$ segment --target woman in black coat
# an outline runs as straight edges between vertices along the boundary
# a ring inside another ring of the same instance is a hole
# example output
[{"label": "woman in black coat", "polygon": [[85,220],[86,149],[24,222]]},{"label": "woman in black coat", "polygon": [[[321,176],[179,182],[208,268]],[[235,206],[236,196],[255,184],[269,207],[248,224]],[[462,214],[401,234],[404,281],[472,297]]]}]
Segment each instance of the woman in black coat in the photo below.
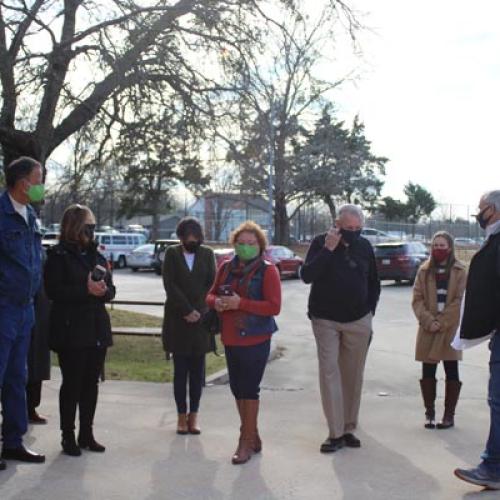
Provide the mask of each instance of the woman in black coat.
[{"label": "woman in black coat", "polygon": [[[26,387],[26,397],[29,422],[33,424],[46,424],[48,419],[38,413],[37,408],[41,402],[42,382],[45,380],[50,380],[51,362],[49,344],[49,333],[50,309],[51,305],[44,288],[43,283],[35,297],[35,322],[31,334],[31,340],[27,363],[28,369],[28,381]],[[44,251],[43,254],[42,263],[46,263],[46,256]]]},{"label": "woman in black coat", "polygon": [[[103,369],[107,348],[112,345],[111,324],[105,304],[114,298],[115,290],[105,257],[99,253],[94,239],[95,219],[89,208],[79,205],[72,205],[66,209],[62,219],[60,243],[50,249],[44,273],[46,291],[49,298],[53,301],[50,319],[50,346],[58,355],[62,376],[62,383],[60,391],[60,413],[63,451],[70,456],[80,456],[82,448],[101,453],[106,449],[93,438],[93,424],[97,401],[99,377]],[[80,429],[77,444],[74,433],[77,406],[79,410]]]},{"label": "woman in black coat", "polygon": [[[165,351],[173,354],[174,372],[174,393],[178,414],[177,433],[182,434],[199,434],[200,430],[197,424],[197,418],[203,383],[205,354],[212,349],[211,336],[203,321],[203,317],[208,309],[205,303],[206,296],[213,282],[215,275],[215,256],[210,248],[202,245],[203,233],[200,223],[195,218],[187,217],[180,221],[177,228],[177,235],[181,241],[180,245],[170,246],[166,252],[163,267],[163,280],[167,296],[163,329],[163,340]],[[189,415],[187,404],[187,387],[189,383]]]}]

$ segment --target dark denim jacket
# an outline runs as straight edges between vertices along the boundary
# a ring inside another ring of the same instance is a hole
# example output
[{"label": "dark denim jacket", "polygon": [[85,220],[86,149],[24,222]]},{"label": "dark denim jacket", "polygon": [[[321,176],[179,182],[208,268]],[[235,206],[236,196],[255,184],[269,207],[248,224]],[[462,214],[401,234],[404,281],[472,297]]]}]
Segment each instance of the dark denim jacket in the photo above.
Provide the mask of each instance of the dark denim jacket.
[{"label": "dark denim jacket", "polygon": [[31,303],[41,284],[41,259],[42,255],[41,234],[36,218],[35,212],[31,206],[27,206],[28,224],[22,216],[15,211],[7,191],[0,196],[0,302],[23,306]]},{"label": "dark denim jacket", "polygon": [[[278,329],[276,322],[273,316],[262,316],[249,313],[243,313],[243,324],[239,332],[240,336],[247,336],[267,334],[274,334]],[[261,266],[257,270],[251,277],[249,285],[247,298],[254,300],[264,300],[263,291],[264,274],[268,265],[263,261]],[[229,273],[226,279],[226,285],[232,282],[235,278]],[[234,260],[238,260],[236,256]]]}]

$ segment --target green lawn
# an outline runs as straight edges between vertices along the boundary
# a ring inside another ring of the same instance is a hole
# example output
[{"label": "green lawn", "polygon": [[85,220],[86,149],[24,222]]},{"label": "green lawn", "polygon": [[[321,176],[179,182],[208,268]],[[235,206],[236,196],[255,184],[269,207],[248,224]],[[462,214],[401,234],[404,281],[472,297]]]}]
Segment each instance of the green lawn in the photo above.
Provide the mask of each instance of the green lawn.
[{"label": "green lawn", "polygon": [[[129,380],[153,382],[171,382],[173,375],[173,360],[167,361],[160,337],[128,336],[116,335],[114,339],[114,345],[108,352],[106,364],[106,377],[115,380]],[[206,356],[206,373],[209,375],[225,367],[225,358],[216,356],[212,352]],[[222,348],[218,348],[218,352],[222,352]]]},{"label": "green lawn", "polygon": [[161,327],[163,321],[161,317],[158,317],[147,314],[132,312],[114,308],[108,308],[110,315],[113,327]]},{"label": "green lawn", "polygon": [[[109,349],[106,361],[106,378],[116,380],[125,380],[155,382],[172,382],[173,368],[173,361],[167,361],[160,337],[152,336],[134,336],[114,335],[114,346]],[[110,313],[113,327],[161,327],[162,319],[150,315],[125,311],[114,308]],[[226,367],[225,358],[211,353],[206,356],[206,372],[207,376]],[[224,352],[218,338],[218,353]],[[54,365],[57,362],[54,356]]]}]

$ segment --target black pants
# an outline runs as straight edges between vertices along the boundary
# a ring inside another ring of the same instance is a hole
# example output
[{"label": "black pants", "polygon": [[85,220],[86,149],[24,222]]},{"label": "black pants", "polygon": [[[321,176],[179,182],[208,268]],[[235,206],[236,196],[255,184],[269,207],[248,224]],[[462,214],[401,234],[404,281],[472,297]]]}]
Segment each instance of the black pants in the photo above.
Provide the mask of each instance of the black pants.
[{"label": "black pants", "polygon": [[[443,363],[447,381],[459,381],[458,365],[458,361],[443,361]],[[422,378],[436,379],[437,363],[422,363]]]},{"label": "black pants", "polygon": [[205,355],[183,355],[173,353],[174,373],[174,395],[178,413],[183,414],[188,413],[187,408],[187,386],[189,382],[189,411],[192,413],[198,413],[204,379],[205,361]]},{"label": "black pants", "polygon": [[91,431],[95,413],[98,395],[98,387],[99,377],[102,371],[106,354],[106,348],[95,348],[76,349],[68,350],[58,353],[59,364],[62,372],[62,383],[59,396],[60,410],[60,427],[63,432],[70,432],[75,430],[75,421],[77,406],[79,410],[80,433],[86,433]]},{"label": "black pants", "polygon": [[271,341],[269,340],[253,346],[226,346],[225,351],[231,390],[236,400],[247,399],[259,400],[260,385],[269,356]]},{"label": "black pants", "polygon": [[40,405],[41,399],[42,381],[38,381],[34,382],[28,382],[26,386],[26,396],[28,415],[32,415],[36,409]]}]

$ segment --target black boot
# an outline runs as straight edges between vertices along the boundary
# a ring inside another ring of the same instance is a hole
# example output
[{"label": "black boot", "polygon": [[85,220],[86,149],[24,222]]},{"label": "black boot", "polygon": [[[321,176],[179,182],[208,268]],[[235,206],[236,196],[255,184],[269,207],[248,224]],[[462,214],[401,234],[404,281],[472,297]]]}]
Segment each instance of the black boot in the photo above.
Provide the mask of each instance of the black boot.
[{"label": "black boot", "polygon": [[93,435],[93,425],[97,402],[98,394],[98,386],[97,382],[88,386],[81,396],[79,407],[80,413],[80,429],[78,438],[78,442],[81,448],[96,452],[105,452],[105,447],[96,441]]},{"label": "black boot", "polygon": [[462,384],[460,381],[452,380],[447,380],[445,387],[445,405],[444,414],[443,418],[441,422],[437,424],[437,429],[446,429],[450,428],[454,426],[454,417],[456,406],[458,401],[461,388]]},{"label": "black boot", "polygon": [[105,446],[97,442],[94,438],[92,428],[84,430],[80,429],[80,432],[78,438],[78,443],[80,448],[95,452],[101,452],[101,453],[105,451]]},{"label": "black boot", "polygon": [[436,388],[437,381],[433,378],[424,378],[420,380],[421,390],[425,408],[426,412],[425,413],[426,420],[424,426],[425,428],[429,429],[433,429],[436,427],[435,422],[435,410]]},{"label": "black boot", "polygon": [[75,436],[73,431],[63,431],[62,434],[62,439],[61,443],[62,447],[64,453],[70,456],[81,456],[81,451],[80,447],[76,444]]}]

